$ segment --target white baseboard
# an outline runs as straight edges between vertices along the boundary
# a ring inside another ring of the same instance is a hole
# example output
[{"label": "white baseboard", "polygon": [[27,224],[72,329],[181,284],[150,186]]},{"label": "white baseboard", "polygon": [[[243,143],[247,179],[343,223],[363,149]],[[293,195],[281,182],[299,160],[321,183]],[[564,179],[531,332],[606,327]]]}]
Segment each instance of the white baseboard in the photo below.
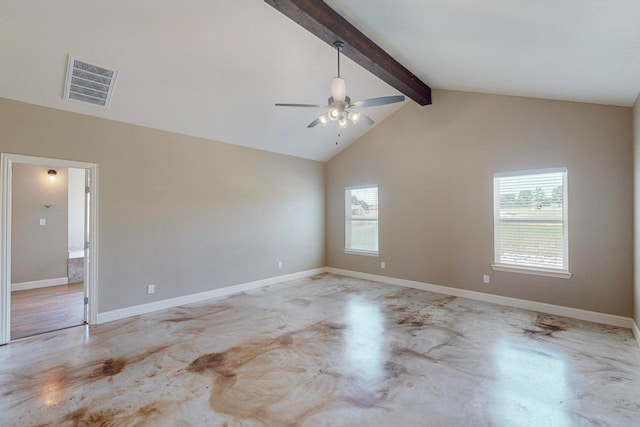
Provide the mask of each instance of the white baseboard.
[{"label": "white baseboard", "polygon": [[128,307],[100,313],[97,314],[97,324],[104,323],[156,311],[175,307],[214,298],[225,297],[234,294],[286,281],[299,279],[308,277],[327,272],[326,268],[319,268],[301,272],[269,278],[251,282],[221,288],[194,294]]},{"label": "white baseboard", "polygon": [[634,319],[633,321],[633,325],[632,329],[635,337],[638,344],[640,347],[640,329]]},{"label": "white baseboard", "polygon": [[638,342],[640,337],[640,331],[632,318],[626,317],[543,303],[495,295],[426,283],[371,274],[333,268],[326,268],[329,273],[347,276],[389,284],[423,290],[501,305],[561,316],[608,325],[632,329]]},{"label": "white baseboard", "polygon": [[15,283],[11,284],[11,291],[17,291],[33,289],[55,286],[64,285],[68,285],[68,277],[62,277],[58,278],[47,279],[35,281]]},{"label": "white baseboard", "polygon": [[640,329],[633,319],[626,317],[561,306],[495,295],[426,283],[328,267],[326,267],[235,285],[203,292],[105,312],[97,314],[97,323],[99,324],[201,301],[208,299],[224,297],[238,293],[286,281],[300,279],[324,273],[330,273],[422,290],[517,308],[561,316],[603,324],[631,329],[640,346]]}]

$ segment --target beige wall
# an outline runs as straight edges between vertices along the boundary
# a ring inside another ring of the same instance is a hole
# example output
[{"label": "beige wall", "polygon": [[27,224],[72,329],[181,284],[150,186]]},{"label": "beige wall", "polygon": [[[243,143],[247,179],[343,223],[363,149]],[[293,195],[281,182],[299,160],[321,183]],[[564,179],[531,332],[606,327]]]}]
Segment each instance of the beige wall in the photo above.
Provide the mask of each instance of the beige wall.
[{"label": "beige wall", "polygon": [[[329,162],[327,169],[327,258],[331,267],[376,274],[625,316],[633,314],[633,203],[632,120],[631,109],[627,108],[435,90],[433,106],[424,107],[408,104]],[[493,173],[501,171],[526,170],[560,166],[568,167],[569,264],[573,277],[569,280],[494,271],[490,267],[493,261]],[[350,185],[378,184],[380,200],[380,258],[344,254],[344,188]],[[491,274],[491,285],[482,284],[482,274]],[[380,269],[380,261],[386,261],[386,270]]]},{"label": "beige wall", "polygon": [[[434,91],[434,105],[428,107],[406,106],[326,164],[316,162],[0,99],[0,151],[97,163],[100,169],[99,231],[100,237],[99,312],[111,310],[328,265],[336,267],[627,316],[633,313],[633,211],[632,112],[625,108],[443,91]],[[492,174],[497,171],[532,169],[565,165],[569,171],[570,268],[575,277],[567,280],[492,271],[493,245]],[[374,184],[380,186],[380,258],[344,254],[344,186]],[[156,294],[148,297],[144,292],[147,284],[156,283]],[[482,285],[482,274],[491,274],[491,285]],[[277,270],[277,260],[284,260],[284,269]],[[379,261],[386,261],[386,270],[379,269]],[[325,182],[327,211],[325,233]]]},{"label": "beige wall", "polygon": [[633,128],[634,150],[634,202],[635,206],[634,213],[634,235],[635,253],[634,272],[634,313],[636,324],[640,326],[640,94],[633,108]]},{"label": "beige wall", "polygon": [[[13,164],[12,173],[12,227],[11,270],[12,284],[67,277],[67,174],[66,169],[57,169],[58,173],[54,182],[50,182],[47,172],[51,167],[44,165]],[[46,219],[46,226],[40,226],[40,219]]]},{"label": "beige wall", "polygon": [[[0,151],[4,152],[97,163],[99,167],[99,256],[98,311],[101,312],[325,266],[324,229],[324,195],[325,164],[317,162],[191,137],[0,99]],[[156,295],[146,296],[146,284],[156,284]],[[277,260],[284,261],[284,268],[278,271]]]}]

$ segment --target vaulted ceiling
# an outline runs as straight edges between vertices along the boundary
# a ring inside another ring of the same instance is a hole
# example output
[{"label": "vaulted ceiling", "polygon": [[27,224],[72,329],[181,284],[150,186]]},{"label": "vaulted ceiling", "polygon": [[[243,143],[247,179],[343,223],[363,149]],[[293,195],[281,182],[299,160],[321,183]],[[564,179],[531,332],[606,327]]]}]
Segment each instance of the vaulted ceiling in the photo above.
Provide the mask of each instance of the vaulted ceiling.
[{"label": "vaulted ceiling", "polygon": [[[334,49],[261,0],[100,0],[90,1],[68,0],[46,1],[3,0],[0,5],[0,97],[64,110],[316,160],[328,160],[370,129],[361,123],[338,132],[336,126],[305,128],[322,111],[274,107],[275,102],[325,104],[330,94],[331,79],[336,73],[336,55]],[[640,2],[636,0],[483,0],[420,0],[326,0],[331,7],[432,88],[491,93],[626,106],[632,105],[640,89]],[[107,109],[62,98],[68,54],[120,71],[111,103]],[[341,71],[351,100],[401,94],[396,90],[345,57]],[[367,108],[366,113],[379,123],[404,104]]]}]

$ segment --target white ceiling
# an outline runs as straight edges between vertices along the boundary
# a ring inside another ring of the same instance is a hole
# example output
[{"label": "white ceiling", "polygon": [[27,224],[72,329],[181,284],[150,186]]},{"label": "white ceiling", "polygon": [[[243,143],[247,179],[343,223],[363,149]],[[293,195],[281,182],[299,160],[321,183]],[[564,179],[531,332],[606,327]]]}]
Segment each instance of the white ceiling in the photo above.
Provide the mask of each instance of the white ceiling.
[{"label": "white ceiling", "polygon": [[[328,160],[369,129],[362,124],[343,130],[339,139],[335,126],[305,128],[322,110],[275,107],[275,102],[324,104],[330,93],[330,79],[336,75],[336,51],[260,0],[68,0],[46,1],[2,0],[0,7],[0,97],[316,160]],[[411,0],[330,0],[326,1],[432,88],[460,90],[631,106],[640,90],[640,1],[636,0]],[[110,107],[106,109],[61,98],[68,54],[120,71]],[[344,57],[341,71],[350,97],[354,100],[400,93]],[[366,113],[379,122],[403,105],[366,108]]]}]

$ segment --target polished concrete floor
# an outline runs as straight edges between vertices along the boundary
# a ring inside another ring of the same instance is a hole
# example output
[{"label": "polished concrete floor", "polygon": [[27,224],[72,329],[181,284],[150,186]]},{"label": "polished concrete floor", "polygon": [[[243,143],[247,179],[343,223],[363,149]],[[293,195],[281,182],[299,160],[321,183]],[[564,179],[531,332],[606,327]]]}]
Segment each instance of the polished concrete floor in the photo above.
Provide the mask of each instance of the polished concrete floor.
[{"label": "polished concrete floor", "polygon": [[233,296],[87,328],[80,327],[29,338],[0,347],[0,424],[4,426],[54,425],[59,426],[534,426],[640,426],[640,350],[629,330],[334,275],[323,275],[312,278],[293,281]]}]

